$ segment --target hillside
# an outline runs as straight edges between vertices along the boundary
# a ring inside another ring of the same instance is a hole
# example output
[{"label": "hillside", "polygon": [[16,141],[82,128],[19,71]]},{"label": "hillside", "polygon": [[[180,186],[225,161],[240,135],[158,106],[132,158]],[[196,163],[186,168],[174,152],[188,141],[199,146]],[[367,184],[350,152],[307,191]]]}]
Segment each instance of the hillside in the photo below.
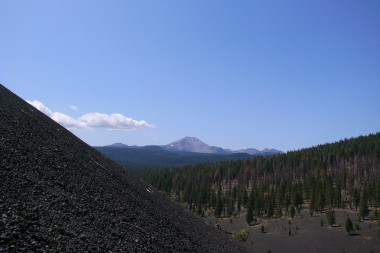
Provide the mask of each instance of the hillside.
[{"label": "hillside", "polygon": [[[336,143],[321,145],[307,149],[266,157],[257,157],[248,159],[186,166],[182,168],[170,168],[160,171],[142,174],[142,178],[160,190],[169,193],[176,199],[187,204],[193,210],[201,214],[211,210],[217,218],[238,214],[242,206],[249,207],[250,221],[255,217],[268,217],[288,215],[291,208],[299,210],[304,202],[310,203],[311,212],[322,211],[326,208],[353,207],[358,208],[360,202],[370,206],[380,206],[380,147],[380,133],[354,138],[346,139]],[[250,197],[253,203],[248,204]]]},{"label": "hillside", "polygon": [[[207,221],[210,225],[216,223],[225,231],[232,232],[244,229],[248,231],[247,242],[241,243],[251,252],[267,252],[270,248],[274,252],[362,252],[378,252],[380,248],[380,215],[377,210],[380,206],[380,133],[342,140],[338,142],[267,157],[258,157],[241,160],[199,164],[161,170],[142,174],[142,178]],[[347,234],[344,227],[349,216],[355,224],[355,233]],[[328,210],[334,210],[337,223],[328,225],[326,219]]]},{"label": "hillside", "polygon": [[140,173],[165,168],[165,167],[178,166],[208,162],[212,162],[242,159],[251,157],[251,155],[245,153],[229,154],[219,154],[197,153],[192,152],[170,151],[164,149],[158,146],[147,146],[136,148],[124,147],[93,147],[99,151],[131,172],[136,173]]},{"label": "hillside", "polygon": [[89,251],[104,252],[113,251],[146,252],[239,252],[245,251],[237,245],[223,232],[207,225],[202,221],[173,202],[142,181],[128,173],[124,169],[77,138],[64,128],[0,85],[0,218],[0,252],[30,252],[34,251],[69,252],[80,252]]}]

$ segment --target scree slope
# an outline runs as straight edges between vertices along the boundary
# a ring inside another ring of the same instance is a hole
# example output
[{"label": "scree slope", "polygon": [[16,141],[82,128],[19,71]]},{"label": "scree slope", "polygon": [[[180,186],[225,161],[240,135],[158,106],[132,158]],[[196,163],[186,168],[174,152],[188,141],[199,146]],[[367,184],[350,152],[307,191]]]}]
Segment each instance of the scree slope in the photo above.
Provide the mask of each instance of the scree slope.
[{"label": "scree slope", "polygon": [[70,132],[33,107],[0,84],[0,252],[44,251],[51,252],[73,251],[78,252],[88,251],[165,252],[245,252],[242,248],[223,232],[208,225],[136,177],[126,172],[123,168],[104,156],[76,137]]}]

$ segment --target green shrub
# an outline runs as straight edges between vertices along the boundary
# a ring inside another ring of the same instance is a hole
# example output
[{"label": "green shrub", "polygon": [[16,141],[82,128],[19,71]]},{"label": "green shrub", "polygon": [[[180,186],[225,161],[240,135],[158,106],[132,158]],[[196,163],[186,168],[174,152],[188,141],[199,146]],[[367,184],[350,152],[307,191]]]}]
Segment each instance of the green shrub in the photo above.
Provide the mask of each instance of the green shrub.
[{"label": "green shrub", "polygon": [[330,226],[334,224],[336,220],[335,215],[335,211],[333,210],[330,210],[326,211],[326,214],[327,222]]},{"label": "green shrub", "polygon": [[248,228],[245,228],[241,230],[236,232],[233,232],[233,237],[239,241],[246,241],[248,237],[249,233],[249,232]]},{"label": "green shrub", "polygon": [[355,224],[354,226],[355,230],[361,230],[361,229],[358,224]]},{"label": "green shrub", "polygon": [[263,224],[262,226],[261,224],[261,232],[264,233],[264,229],[265,229]]},{"label": "green shrub", "polygon": [[352,233],[350,232],[353,231],[353,225],[351,220],[349,216],[348,218],[347,216],[346,223],[345,227],[348,234]]}]

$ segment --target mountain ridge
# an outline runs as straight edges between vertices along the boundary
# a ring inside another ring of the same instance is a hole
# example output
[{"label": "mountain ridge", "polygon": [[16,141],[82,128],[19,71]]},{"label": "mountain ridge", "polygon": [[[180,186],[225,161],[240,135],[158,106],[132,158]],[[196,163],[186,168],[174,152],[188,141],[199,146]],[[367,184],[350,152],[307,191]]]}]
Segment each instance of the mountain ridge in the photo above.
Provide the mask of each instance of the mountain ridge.
[{"label": "mountain ridge", "polygon": [[217,154],[207,153],[200,153],[181,151],[172,151],[166,150],[158,146],[145,146],[140,148],[118,147],[96,147],[94,148],[106,156],[121,165],[129,171],[136,174],[149,171],[176,166],[182,166],[191,164],[195,164],[211,162],[216,162],[248,158],[252,156],[246,153]]},{"label": "mountain ridge", "polygon": [[[175,151],[190,152],[212,154],[227,154],[242,153],[246,153],[250,155],[261,155],[280,154],[285,152],[279,150],[266,148],[260,151],[260,150],[253,148],[242,149],[235,151],[229,149],[225,149],[220,147],[208,145],[196,137],[190,137],[188,136],[181,139],[177,140],[165,145],[146,145],[149,146],[157,146],[169,151]],[[131,146],[121,143],[115,143],[113,144],[99,147],[106,147],[137,148],[141,148],[146,146],[137,146],[135,145]]]}]

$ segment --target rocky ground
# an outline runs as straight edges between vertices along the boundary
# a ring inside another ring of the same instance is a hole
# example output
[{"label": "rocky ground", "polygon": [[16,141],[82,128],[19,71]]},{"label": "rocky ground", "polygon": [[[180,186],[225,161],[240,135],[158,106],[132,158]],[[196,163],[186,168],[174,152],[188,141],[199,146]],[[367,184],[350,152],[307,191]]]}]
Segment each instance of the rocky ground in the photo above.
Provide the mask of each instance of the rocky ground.
[{"label": "rocky ground", "polygon": [[81,141],[68,131],[0,85],[0,252],[21,252],[25,251],[50,252],[116,251],[143,252],[245,252],[244,248],[237,244],[227,235],[219,230],[207,225],[201,220],[135,177],[129,174],[122,168]]}]

